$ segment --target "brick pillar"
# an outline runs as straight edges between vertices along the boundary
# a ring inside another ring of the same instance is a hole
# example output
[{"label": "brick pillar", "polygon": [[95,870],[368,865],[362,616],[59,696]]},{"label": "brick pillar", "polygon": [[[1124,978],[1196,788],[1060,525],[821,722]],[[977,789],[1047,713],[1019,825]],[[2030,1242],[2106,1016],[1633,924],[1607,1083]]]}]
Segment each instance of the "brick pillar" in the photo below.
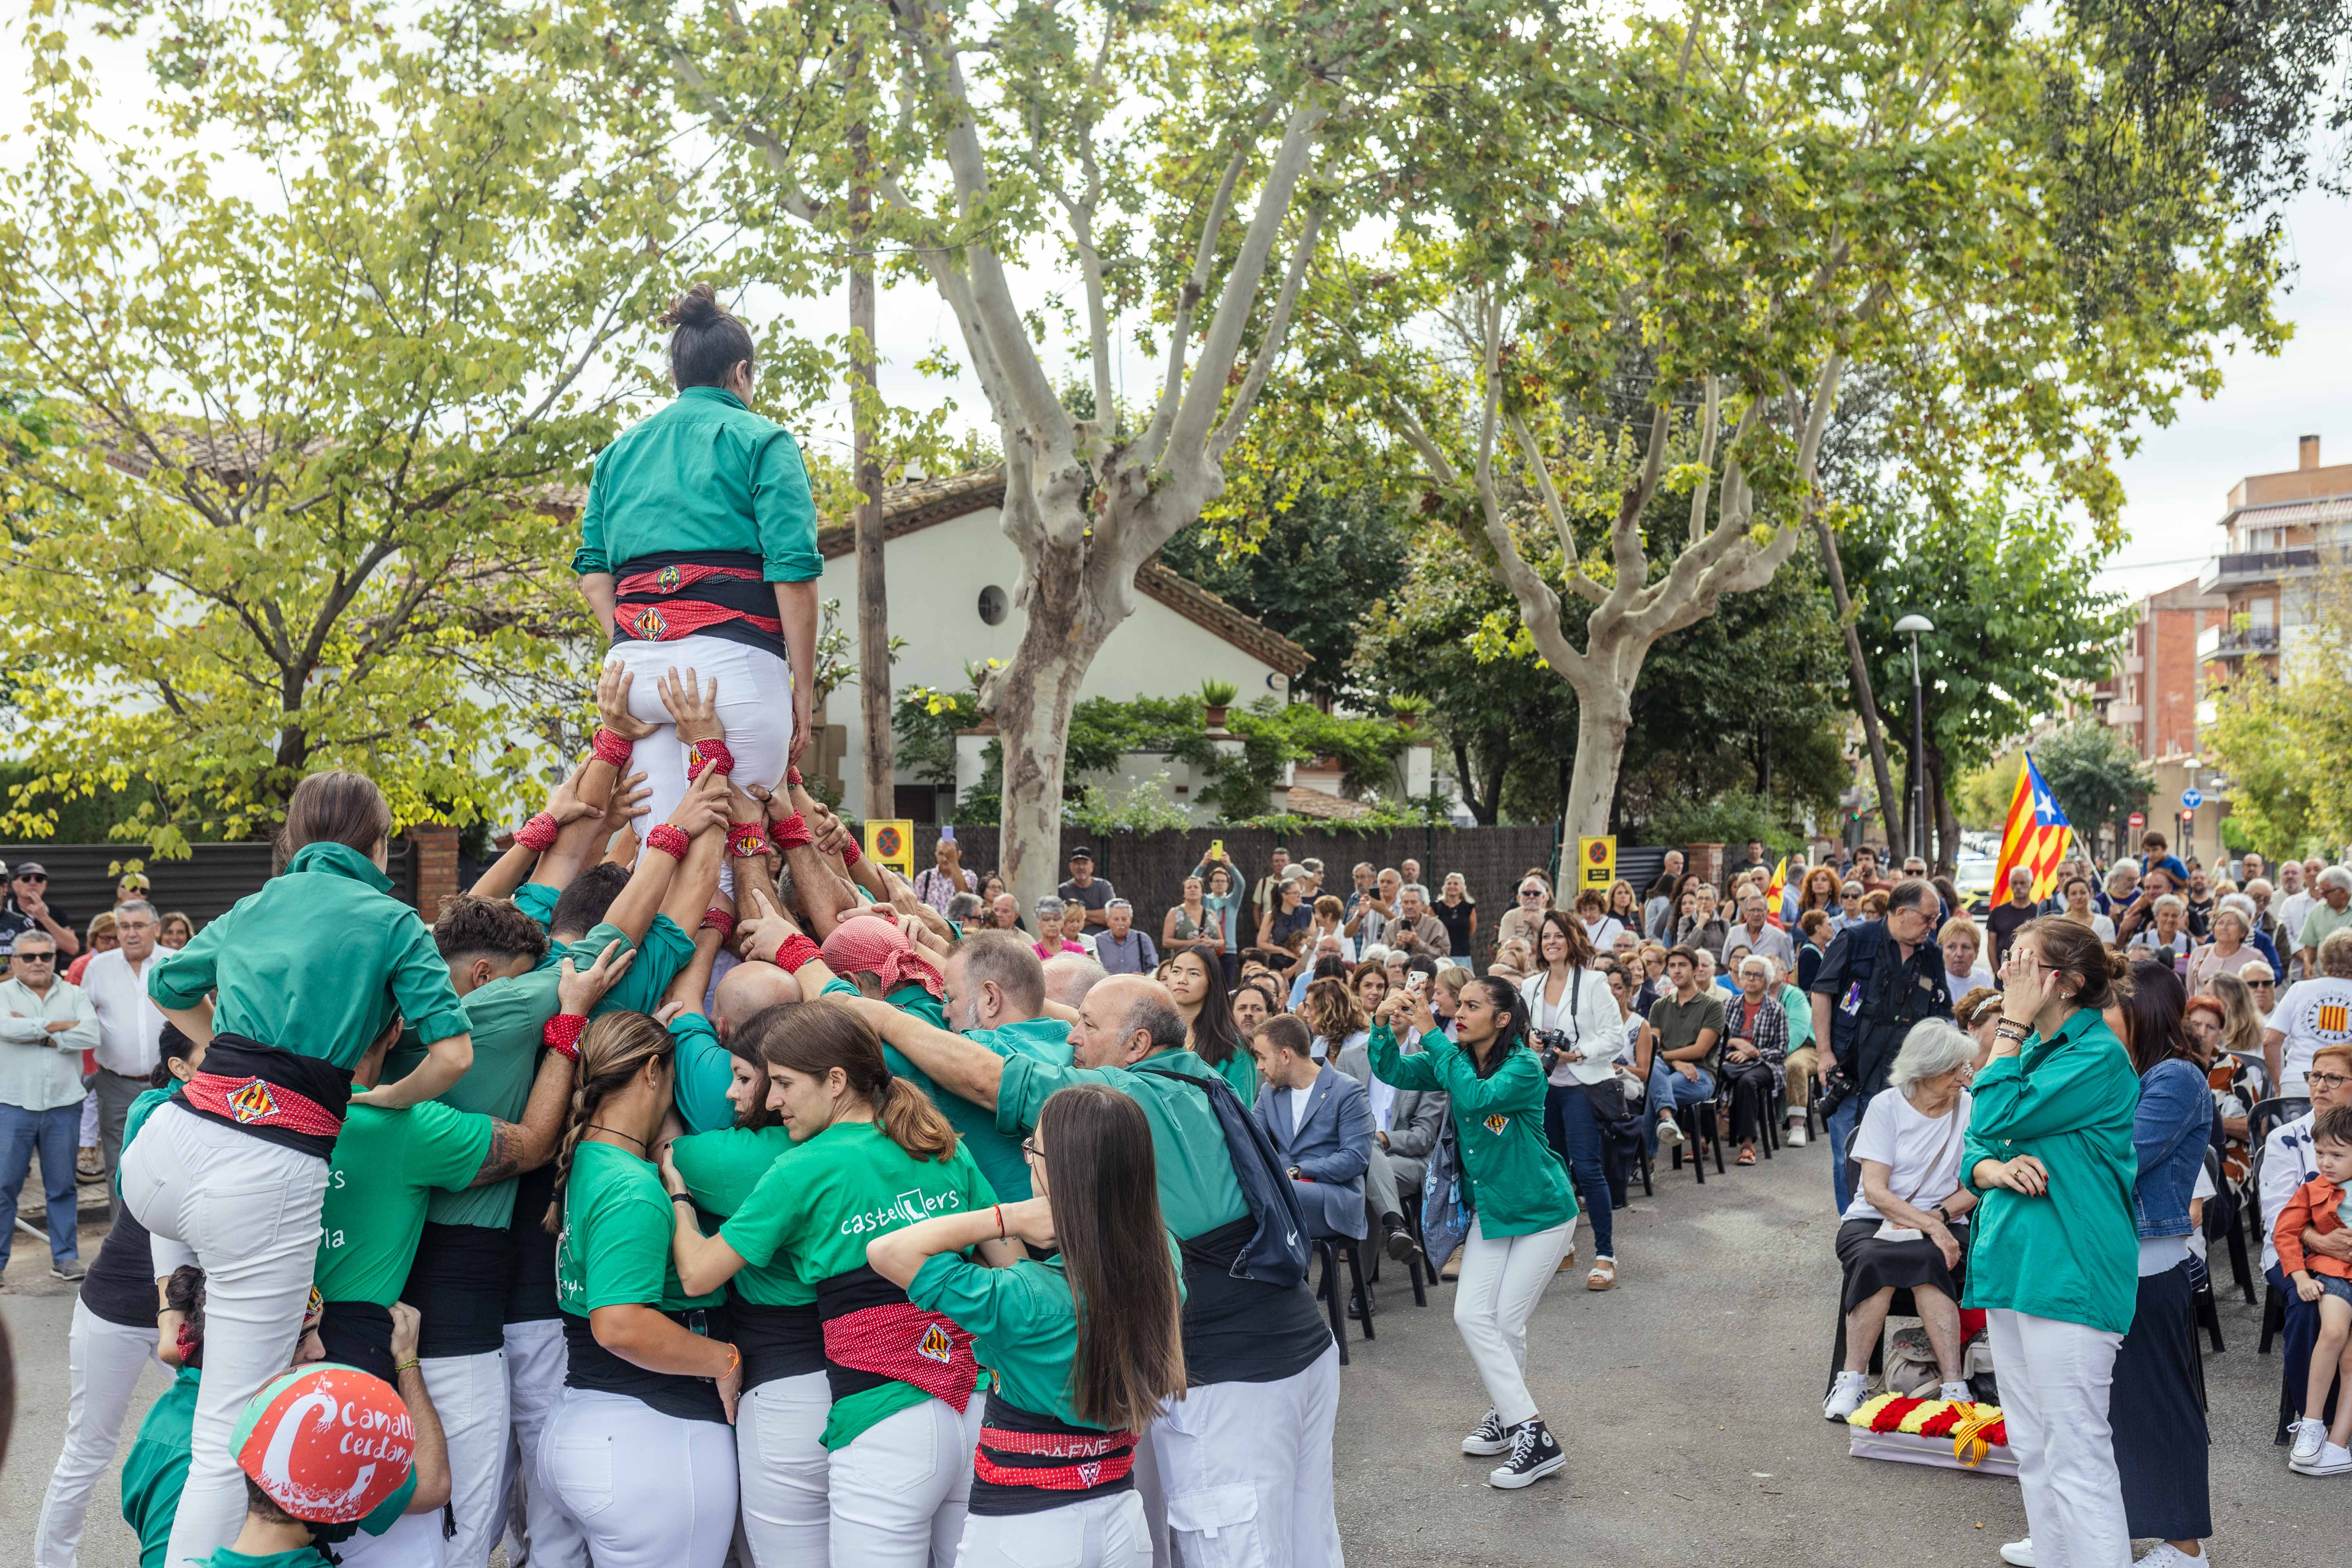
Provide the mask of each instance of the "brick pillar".
[{"label": "brick pillar", "polygon": [[441,825],[415,825],[404,830],[412,845],[415,895],[418,912],[428,924],[437,920],[445,902],[455,899],[459,892],[458,831],[455,826]]},{"label": "brick pillar", "polygon": [[1721,889],[1726,845],[1721,843],[1696,843],[1685,846],[1686,869],[1696,874],[1704,881]]}]

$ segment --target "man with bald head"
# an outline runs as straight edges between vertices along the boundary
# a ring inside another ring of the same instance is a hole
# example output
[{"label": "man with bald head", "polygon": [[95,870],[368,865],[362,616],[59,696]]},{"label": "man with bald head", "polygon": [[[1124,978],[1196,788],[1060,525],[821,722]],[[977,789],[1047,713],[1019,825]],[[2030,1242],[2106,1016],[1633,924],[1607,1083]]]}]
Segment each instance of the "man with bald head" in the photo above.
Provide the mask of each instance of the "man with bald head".
[{"label": "man with bald head", "polygon": [[1098,962],[1083,954],[1059,954],[1043,963],[1043,974],[1046,998],[1064,1008],[1076,1009],[1095,986],[1108,977],[1108,973]]},{"label": "man with bald head", "polygon": [[[1233,1524],[1251,1521],[1259,1548],[1250,1561],[1289,1563],[1294,1568],[1338,1568],[1342,1557],[1334,1506],[1332,1442],[1339,1389],[1338,1351],[1304,1279],[1287,1287],[1234,1276],[1234,1268],[1257,1230],[1213,1094],[1233,1094],[1215,1071],[1187,1047],[1186,1026],[1167,989],[1146,976],[1107,977],[1087,991],[1069,1030],[1070,1065],[1055,1066],[928,1028],[881,1005],[860,1004],[887,1039],[946,1093],[992,1110],[996,1125],[1010,1134],[1034,1130],[1045,1102],[1064,1088],[1097,1084],[1130,1097],[1143,1110],[1152,1135],[1163,1224],[1181,1241],[1187,1292],[1182,1329],[1189,1393],[1166,1409],[1147,1437],[1156,1458],[1175,1560],[1187,1563],[1220,1561],[1233,1550],[1214,1538]],[[1236,1506],[1244,1487],[1254,1501]]]}]

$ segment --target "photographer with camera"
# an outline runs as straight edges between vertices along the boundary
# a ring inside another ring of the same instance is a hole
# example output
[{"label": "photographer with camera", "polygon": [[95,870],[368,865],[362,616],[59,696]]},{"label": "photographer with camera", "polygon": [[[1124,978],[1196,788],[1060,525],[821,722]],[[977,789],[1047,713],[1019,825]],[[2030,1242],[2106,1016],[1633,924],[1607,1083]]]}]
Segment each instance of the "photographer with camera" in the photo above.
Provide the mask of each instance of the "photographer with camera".
[{"label": "photographer with camera", "polygon": [[[1542,915],[1537,939],[1542,964],[1519,986],[1548,1079],[1544,1120],[1547,1139],[1572,1174],[1583,1210],[1591,1221],[1595,1257],[1586,1282],[1589,1290],[1609,1290],[1616,1281],[1611,1191],[1604,1163],[1611,1121],[1624,1120],[1628,1109],[1612,1064],[1624,1041],[1622,1016],[1604,976],[1591,970],[1595,956],[1582,921],[1552,909]],[[1559,1267],[1573,1266],[1572,1242]]]},{"label": "photographer with camera", "polygon": [[1889,891],[1884,919],[1856,922],[1837,934],[1809,988],[1824,1080],[1822,1099],[1836,1202],[1843,1214],[1853,1195],[1845,1151],[1866,1101],[1887,1086],[1890,1070],[1912,1026],[1927,1018],[1950,1019],[1951,1006],[1942,952],[1929,940],[1941,903],[1931,882],[1913,877],[1898,883]]}]

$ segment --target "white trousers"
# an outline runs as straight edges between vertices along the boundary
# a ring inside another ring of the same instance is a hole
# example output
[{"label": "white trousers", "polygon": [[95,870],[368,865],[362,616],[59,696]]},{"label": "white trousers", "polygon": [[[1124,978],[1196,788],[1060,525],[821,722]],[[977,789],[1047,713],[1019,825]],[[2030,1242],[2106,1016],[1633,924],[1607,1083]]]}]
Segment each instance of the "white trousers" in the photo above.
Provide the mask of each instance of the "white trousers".
[{"label": "white trousers", "polygon": [[36,1533],[32,1559],[37,1568],[72,1568],[96,1481],[114,1460],[126,1412],[142,1372],[149,1364],[163,1365],[156,1358],[157,1338],[155,1328],[125,1327],[100,1318],[78,1299],[73,1309],[68,1342],[69,1397],[64,1442],[47,1489]]},{"label": "white trousers", "polygon": [[756,1568],[828,1568],[830,1529],[830,1456],[821,1441],[832,1403],[827,1375],[823,1370],[761,1384],[742,1394],[735,1428],[744,1534]]},{"label": "white trousers", "polygon": [[2108,1416],[2113,1364],[2123,1335],[2000,1308],[1989,1311],[1988,1325],[2011,1449],[2015,1457],[2036,1561],[2044,1568],[2128,1568],[2133,1559]]},{"label": "white trousers", "polygon": [[[446,1437],[452,1486],[450,1510],[457,1529],[446,1543],[446,1561],[458,1568],[484,1568],[501,1531],[504,1472],[509,1424],[509,1401],[504,1355],[499,1351],[466,1356],[424,1358],[420,1369]],[[437,1538],[441,1515],[434,1514]]]},{"label": "white trousers", "polygon": [[295,1352],[320,1237],[320,1216],[329,1166],[324,1159],[251,1136],[170,1103],[159,1107],[121,1159],[122,1198],[154,1238],[155,1268],[167,1271],[176,1243],[206,1274],[205,1371],[194,1413],[189,1475],[173,1527],[167,1562],[203,1561],[236,1538],[246,1514],[245,1478],[228,1449],[229,1436],[247,1403],[267,1380],[288,1368]]},{"label": "white trousers", "polygon": [[1196,1386],[1167,1407],[1148,1436],[1162,1488],[1173,1557],[1184,1568],[1340,1568],[1343,1561],[1334,1502],[1333,1432],[1340,1385],[1336,1344],[1307,1368],[1288,1378],[1268,1383],[1225,1382]]},{"label": "white trousers", "polygon": [[829,1472],[829,1560],[846,1568],[949,1568],[962,1535],[984,1400],[975,1395],[961,1415],[937,1397],[890,1415],[831,1454]]},{"label": "white trousers", "polygon": [[437,1509],[429,1511],[403,1514],[383,1536],[371,1536],[361,1531],[335,1548],[341,1561],[351,1568],[447,1568],[457,1561],[450,1552],[456,1543],[444,1536],[445,1510]]},{"label": "white trousers", "polygon": [[635,1397],[568,1387],[542,1440],[541,1469],[548,1485],[581,1523],[596,1568],[721,1568],[732,1542],[737,1508],[737,1464],[732,1433],[725,1424],[666,1415]]},{"label": "white trousers", "polygon": [[1454,1321],[1498,1415],[1507,1428],[1534,1418],[1539,1411],[1526,1384],[1526,1326],[1553,1277],[1572,1237],[1573,1222],[1528,1235],[1487,1239],[1475,1218],[1464,1247],[1454,1307]]},{"label": "white trousers", "polygon": [[970,1516],[958,1551],[954,1568],[1144,1568],[1152,1560],[1143,1502],[1135,1491],[1081,1500],[1055,1509],[1014,1516]]},{"label": "white trousers", "polygon": [[[507,1536],[507,1561],[514,1568],[588,1568],[587,1542],[582,1529],[541,1476],[540,1467],[544,1432],[563,1394],[569,1355],[560,1318],[507,1324],[504,1330],[504,1355],[511,1441],[502,1460],[498,1495],[502,1499],[501,1518],[520,1516],[525,1534]],[[481,1568],[470,1562],[463,1568]]]},{"label": "white trousers", "polygon": [[[790,665],[772,652],[727,639],[698,635],[666,642],[629,641],[613,645],[607,656],[635,676],[628,704],[633,718],[656,726],[653,733],[635,742],[631,769],[645,772],[649,794],[646,826],[665,822],[683,797],[688,784],[687,752],[659,697],[658,681],[667,671],[693,669],[706,687],[715,676],[718,685],[717,711],[734,765],[732,778],[739,786],[756,783],[772,790],[782,785],[789,760],[793,710]],[[731,865],[722,865],[723,889],[731,892]]]}]

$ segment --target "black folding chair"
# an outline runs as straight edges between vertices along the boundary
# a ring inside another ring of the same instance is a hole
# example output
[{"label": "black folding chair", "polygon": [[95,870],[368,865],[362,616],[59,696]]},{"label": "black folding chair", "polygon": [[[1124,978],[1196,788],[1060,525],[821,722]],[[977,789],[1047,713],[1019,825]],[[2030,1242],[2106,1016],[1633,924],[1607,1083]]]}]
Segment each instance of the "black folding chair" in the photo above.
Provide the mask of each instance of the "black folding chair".
[{"label": "black folding chair", "polygon": [[1342,1307],[1338,1289],[1339,1267],[1344,1257],[1350,1280],[1349,1292],[1368,1342],[1375,1337],[1370,1298],[1363,1278],[1360,1241],[1341,1237],[1316,1237],[1313,1245],[1322,1262],[1322,1279],[1317,1293],[1326,1303],[1329,1323],[1342,1366],[1349,1363],[1346,1322],[1349,1313]]}]

